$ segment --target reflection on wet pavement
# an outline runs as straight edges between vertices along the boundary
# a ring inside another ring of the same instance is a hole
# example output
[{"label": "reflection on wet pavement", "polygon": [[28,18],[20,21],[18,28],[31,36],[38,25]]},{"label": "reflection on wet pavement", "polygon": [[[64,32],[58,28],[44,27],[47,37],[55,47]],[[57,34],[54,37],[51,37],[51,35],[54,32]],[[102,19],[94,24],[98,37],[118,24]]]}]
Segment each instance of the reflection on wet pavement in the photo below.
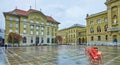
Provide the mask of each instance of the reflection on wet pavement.
[{"label": "reflection on wet pavement", "polygon": [[[69,46],[63,45],[59,46],[47,46],[31,47],[13,47],[9,48],[6,50],[5,51],[6,54],[2,54],[2,49],[0,49],[0,63],[3,63],[1,64],[0,65],[90,65],[88,59],[89,58],[85,55],[83,46],[75,46],[67,45]],[[99,50],[103,52],[104,58],[103,56],[104,65],[120,65],[120,47],[113,47],[99,46]],[[5,59],[5,55],[6,57],[7,59]],[[6,60],[8,59],[8,61]]]}]

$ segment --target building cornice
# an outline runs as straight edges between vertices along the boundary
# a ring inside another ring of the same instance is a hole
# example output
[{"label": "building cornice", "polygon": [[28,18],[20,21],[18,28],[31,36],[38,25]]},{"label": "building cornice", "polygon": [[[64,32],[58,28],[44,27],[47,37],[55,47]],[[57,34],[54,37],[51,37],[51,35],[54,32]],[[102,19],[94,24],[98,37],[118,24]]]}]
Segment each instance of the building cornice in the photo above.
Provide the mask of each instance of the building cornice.
[{"label": "building cornice", "polygon": [[89,15],[88,16],[86,19],[97,16],[104,14],[108,13],[107,12],[107,10],[97,13]]},{"label": "building cornice", "polygon": [[108,0],[104,3],[107,5],[117,1],[120,1],[118,0]]}]

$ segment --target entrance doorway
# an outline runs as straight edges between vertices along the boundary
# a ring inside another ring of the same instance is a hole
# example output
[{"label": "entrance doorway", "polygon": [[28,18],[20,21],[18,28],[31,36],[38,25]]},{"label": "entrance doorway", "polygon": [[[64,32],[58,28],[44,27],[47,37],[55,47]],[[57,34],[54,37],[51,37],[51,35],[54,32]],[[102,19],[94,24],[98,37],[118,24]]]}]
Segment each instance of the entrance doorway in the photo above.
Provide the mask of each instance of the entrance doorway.
[{"label": "entrance doorway", "polygon": [[117,35],[113,35],[113,41],[114,45],[116,45],[118,41],[117,39]]}]

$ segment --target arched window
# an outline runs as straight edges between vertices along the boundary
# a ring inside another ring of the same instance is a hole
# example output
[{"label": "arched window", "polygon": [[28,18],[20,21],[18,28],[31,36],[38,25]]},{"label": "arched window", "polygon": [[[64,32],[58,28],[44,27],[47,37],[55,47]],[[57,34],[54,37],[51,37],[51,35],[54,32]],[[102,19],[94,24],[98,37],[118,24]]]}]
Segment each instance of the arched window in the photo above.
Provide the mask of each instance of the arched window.
[{"label": "arched window", "polygon": [[50,38],[47,38],[47,43],[50,43]]},{"label": "arched window", "polygon": [[112,19],[112,23],[115,24],[117,24],[117,16],[115,14]]},{"label": "arched window", "polygon": [[23,43],[26,43],[27,42],[27,38],[25,37],[23,37]]},{"label": "arched window", "polygon": [[97,32],[101,32],[101,27],[99,25],[97,28]]},{"label": "arched window", "polygon": [[101,36],[98,36],[98,41],[102,40],[101,39]]},{"label": "arched window", "polygon": [[108,25],[105,25],[104,28],[105,33],[107,31]]},{"label": "arched window", "polygon": [[93,33],[94,31],[94,29],[92,28],[90,28],[90,33]]}]

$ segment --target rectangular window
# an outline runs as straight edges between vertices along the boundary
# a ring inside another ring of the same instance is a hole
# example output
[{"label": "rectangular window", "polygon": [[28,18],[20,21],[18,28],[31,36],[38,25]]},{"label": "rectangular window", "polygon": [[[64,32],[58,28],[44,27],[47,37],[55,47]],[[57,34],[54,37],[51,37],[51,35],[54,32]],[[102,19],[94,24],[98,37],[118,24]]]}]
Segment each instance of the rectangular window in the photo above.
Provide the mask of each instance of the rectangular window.
[{"label": "rectangular window", "polygon": [[44,43],[44,38],[42,36],[41,41],[41,43]]},{"label": "rectangular window", "polygon": [[99,18],[97,21],[98,24],[102,22],[101,21]]},{"label": "rectangular window", "polygon": [[102,40],[101,39],[101,36],[98,36],[98,41]]},{"label": "rectangular window", "polygon": [[91,41],[95,40],[94,39],[93,35],[92,37],[91,35]]},{"label": "rectangular window", "polygon": [[95,23],[92,21],[90,21],[90,25],[93,25]]},{"label": "rectangular window", "polygon": [[17,19],[16,17],[16,21],[19,21],[18,17]]},{"label": "rectangular window", "polygon": [[34,26],[32,25],[30,27],[32,30]]},{"label": "rectangular window", "polygon": [[47,35],[49,35],[49,27],[47,27]]},{"label": "rectangular window", "polygon": [[9,20],[13,20],[13,18],[11,16]]},{"label": "rectangular window", "polygon": [[31,43],[33,43],[33,37],[31,37]]},{"label": "rectangular window", "polygon": [[108,19],[106,18],[104,18],[104,22],[108,22]]},{"label": "rectangular window", "polygon": [[24,28],[26,28],[26,24],[24,24]]},{"label": "rectangular window", "polygon": [[106,35],[106,40],[108,40],[108,35]]},{"label": "rectangular window", "polygon": [[43,22],[40,24],[45,24]]},{"label": "rectangular window", "polygon": [[18,24],[16,24],[16,28],[18,28]]},{"label": "rectangular window", "polygon": [[36,35],[40,34],[38,33],[40,32],[36,31]]},{"label": "rectangular window", "polygon": [[40,29],[39,28],[39,26],[36,26],[36,30]]},{"label": "rectangular window", "polygon": [[25,19],[22,21],[26,22],[28,20]]},{"label": "rectangular window", "polygon": [[41,27],[42,30],[44,30],[44,27]]},{"label": "rectangular window", "polygon": [[10,23],[9,25],[10,29],[12,27],[12,23]]},{"label": "rectangular window", "polygon": [[39,24],[38,20],[37,22],[36,20],[36,24]]},{"label": "rectangular window", "polygon": [[30,34],[33,34],[33,31],[30,31]]},{"label": "rectangular window", "polygon": [[10,29],[9,32],[12,32],[12,29]]},{"label": "rectangular window", "polygon": [[18,30],[16,30],[16,33],[18,33]]},{"label": "rectangular window", "polygon": [[32,19],[30,22],[31,23],[33,23]]},{"label": "rectangular window", "polygon": [[44,35],[44,32],[42,30],[41,35]]},{"label": "rectangular window", "polygon": [[26,30],[24,30],[23,33],[26,33]]}]

